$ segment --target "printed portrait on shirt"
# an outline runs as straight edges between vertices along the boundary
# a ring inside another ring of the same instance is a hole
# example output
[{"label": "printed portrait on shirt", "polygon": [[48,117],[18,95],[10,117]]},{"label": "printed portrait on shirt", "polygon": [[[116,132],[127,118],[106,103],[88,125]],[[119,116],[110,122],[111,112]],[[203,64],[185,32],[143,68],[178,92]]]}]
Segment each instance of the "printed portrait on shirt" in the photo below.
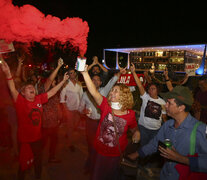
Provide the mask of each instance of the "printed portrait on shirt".
[{"label": "printed portrait on shirt", "polygon": [[34,108],[30,111],[29,116],[30,120],[31,118],[32,123],[34,126],[38,126],[41,120],[41,115],[42,115],[40,110],[38,109],[34,109]]},{"label": "printed portrait on shirt", "polygon": [[160,104],[157,103],[152,101],[148,101],[147,104],[146,108],[145,109],[145,117],[152,118],[158,120],[159,120],[162,112],[162,108]]},{"label": "printed portrait on shirt", "polygon": [[[117,146],[116,134],[115,132],[113,120],[113,117],[111,113],[109,113],[105,118],[102,123],[100,129],[100,134],[98,138],[102,143],[110,147],[114,147]],[[115,122],[117,131],[117,135],[118,137],[122,136],[123,132],[124,132],[124,128],[126,124],[126,120],[122,119],[123,118],[117,117],[115,115]]]}]

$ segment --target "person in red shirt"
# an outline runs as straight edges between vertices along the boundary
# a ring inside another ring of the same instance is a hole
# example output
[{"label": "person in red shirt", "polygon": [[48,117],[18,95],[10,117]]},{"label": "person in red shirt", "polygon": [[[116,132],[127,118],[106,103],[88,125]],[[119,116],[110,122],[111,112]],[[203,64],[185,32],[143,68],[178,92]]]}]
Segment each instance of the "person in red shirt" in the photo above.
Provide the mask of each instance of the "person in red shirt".
[{"label": "person in red shirt", "polygon": [[42,116],[43,110],[42,105],[47,102],[49,98],[56,94],[57,92],[62,86],[69,77],[66,72],[63,79],[58,85],[57,85],[47,92],[39,95],[36,95],[35,87],[31,84],[24,85],[21,89],[21,93],[18,92],[15,86],[8,64],[3,60],[1,62],[1,70],[5,73],[8,86],[10,90],[13,99],[15,103],[18,120],[18,130],[17,135],[20,146],[20,151],[19,160],[20,166],[18,175],[18,179],[23,180],[25,175],[25,170],[29,167],[34,163],[35,177],[40,180],[41,176],[41,151],[42,147],[41,142],[41,130]]},{"label": "person in red shirt", "polygon": [[138,142],[140,138],[140,133],[139,133],[134,111],[131,109],[133,105],[133,98],[132,94],[127,86],[123,84],[115,84],[109,93],[108,98],[102,96],[96,88],[91,79],[89,75],[87,70],[88,66],[86,66],[85,71],[81,72],[85,81],[87,87],[92,96],[98,105],[101,111],[101,117],[96,134],[94,142],[94,150],[95,148],[94,156],[94,160],[93,171],[91,175],[92,180],[105,180],[116,179],[119,175],[119,170],[120,155],[125,149],[128,143],[127,136],[127,131],[129,127],[133,133],[132,140]]}]

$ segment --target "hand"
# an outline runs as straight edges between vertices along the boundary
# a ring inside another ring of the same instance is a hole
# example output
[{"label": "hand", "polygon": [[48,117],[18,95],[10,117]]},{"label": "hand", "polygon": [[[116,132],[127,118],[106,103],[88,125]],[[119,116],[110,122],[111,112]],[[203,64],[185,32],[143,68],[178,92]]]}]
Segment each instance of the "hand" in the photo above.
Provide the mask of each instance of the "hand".
[{"label": "hand", "polygon": [[122,74],[126,74],[126,68],[120,68],[120,73]]},{"label": "hand", "polygon": [[10,69],[7,63],[2,59],[1,58],[1,62],[0,65],[1,63],[1,68],[4,73],[6,74],[7,78],[11,78],[11,74]]},{"label": "hand", "polygon": [[135,71],[135,66],[132,62],[130,68],[130,69],[133,74]]},{"label": "hand", "polygon": [[20,65],[23,65],[23,61],[25,60],[25,55],[20,55],[22,56],[17,56],[18,62]]},{"label": "hand", "polygon": [[169,79],[168,74],[168,69],[166,68],[163,73],[165,77],[165,79]]},{"label": "hand", "polygon": [[1,54],[0,55],[0,65],[4,60]]},{"label": "hand", "polygon": [[136,130],[133,135],[132,138],[132,142],[134,143],[138,143],[140,140],[140,131]]},{"label": "hand", "polygon": [[181,160],[183,156],[178,153],[175,149],[174,147],[170,148],[166,148],[166,149],[160,146],[158,148],[160,152],[160,155],[165,158],[168,159],[178,162],[180,162],[180,160]]},{"label": "hand", "polygon": [[126,155],[129,157],[127,158],[130,158],[131,160],[135,160],[139,157],[138,152],[135,152],[131,154]]},{"label": "hand", "polygon": [[68,80],[69,78],[68,72],[67,71],[64,75],[63,80],[64,81]]},{"label": "hand", "polygon": [[64,63],[63,59],[61,58],[59,58],[58,61],[58,67],[61,67]]},{"label": "hand", "polygon": [[93,64],[95,65],[99,63],[98,58],[99,57],[95,56],[93,58]]},{"label": "hand", "polygon": [[90,108],[87,109],[87,107],[84,111],[84,114],[89,117],[90,117],[91,113],[92,113],[92,109]]}]

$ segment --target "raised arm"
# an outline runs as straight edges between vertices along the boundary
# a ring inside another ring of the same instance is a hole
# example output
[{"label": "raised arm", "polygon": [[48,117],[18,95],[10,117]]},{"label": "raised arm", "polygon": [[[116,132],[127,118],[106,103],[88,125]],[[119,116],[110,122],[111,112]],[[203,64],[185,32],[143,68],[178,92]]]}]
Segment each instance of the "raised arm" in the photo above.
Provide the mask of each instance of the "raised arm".
[{"label": "raised arm", "polygon": [[152,83],[152,79],[147,70],[146,72],[145,70],[144,75],[144,76],[148,84],[151,83]]},{"label": "raised arm", "polygon": [[88,67],[86,64],[85,69],[86,70],[81,72],[85,81],[86,85],[88,89],[88,90],[95,100],[98,105],[100,105],[102,102],[103,98],[102,96],[96,88],[90,77],[88,73]]},{"label": "raised arm", "polygon": [[21,74],[22,70],[23,62],[25,58],[25,57],[23,54],[22,56],[18,56],[17,58],[18,60],[18,64],[17,69],[15,75],[15,77],[20,78],[21,78]]},{"label": "raised arm", "polygon": [[168,76],[168,71],[166,68],[164,72],[163,71],[165,79],[168,90],[171,91],[173,90],[172,82],[170,80]]},{"label": "raised arm", "polygon": [[88,71],[95,65],[97,64],[98,60],[99,59],[95,56],[94,55],[93,60],[92,65],[91,63],[88,67]]},{"label": "raised arm", "polygon": [[0,58],[1,62],[0,64],[2,65],[0,65],[2,70],[5,74],[8,86],[10,90],[12,97],[14,100],[15,101],[16,101],[18,94],[19,94],[15,87],[14,81],[12,75],[10,71],[10,69],[8,65],[1,56]]},{"label": "raised arm", "polygon": [[132,63],[130,68],[133,75],[136,83],[139,89],[141,97],[143,94],[144,96],[145,90],[141,82],[136,73],[134,64]]},{"label": "raised arm", "polygon": [[121,75],[122,74],[126,74],[126,68],[120,68],[118,73],[117,73],[114,75],[118,77],[118,79],[119,79]]},{"label": "raised arm", "polygon": [[59,58],[58,60],[58,64],[55,70],[51,73],[49,77],[44,84],[44,89],[46,93],[49,89],[51,85],[57,74],[59,70],[62,66],[64,63],[62,58]]},{"label": "raised arm", "polygon": [[95,55],[93,58],[93,63],[92,64],[88,66],[88,72],[94,65],[98,65],[104,72],[108,72],[108,69],[104,67],[101,63],[99,63],[98,59]]},{"label": "raised arm", "polygon": [[97,63],[102,70],[107,73],[108,71],[108,69],[102,65],[102,64],[98,62],[99,63]]},{"label": "raised arm", "polygon": [[62,87],[66,80],[68,80],[69,76],[68,77],[67,71],[64,75],[63,80],[58,84],[50,90],[47,92],[48,96],[48,99],[57,93],[60,88]]},{"label": "raised arm", "polygon": [[104,94],[101,94],[106,97],[111,89],[114,85],[119,79],[121,75],[122,74],[126,74],[126,68],[120,68],[120,71],[119,72],[114,74],[114,75],[107,83],[104,87]]},{"label": "raised arm", "polygon": [[22,80],[25,82],[27,82],[27,79],[25,66],[23,66],[22,69]]},{"label": "raised arm", "polygon": [[187,73],[186,73],[183,80],[180,82],[180,85],[183,85],[188,81],[189,77]]},{"label": "raised arm", "polygon": [[155,73],[152,73],[151,75],[152,81],[154,81],[159,84],[165,84],[165,80],[164,82],[160,80],[160,79],[155,76]]}]

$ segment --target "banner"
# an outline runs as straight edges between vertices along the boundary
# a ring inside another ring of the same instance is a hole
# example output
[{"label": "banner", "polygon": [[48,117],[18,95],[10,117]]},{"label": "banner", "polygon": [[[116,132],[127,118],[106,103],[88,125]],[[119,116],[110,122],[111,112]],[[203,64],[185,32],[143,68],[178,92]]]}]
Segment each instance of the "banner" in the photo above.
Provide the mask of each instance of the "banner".
[{"label": "banner", "polygon": [[5,42],[4,40],[0,40],[0,54],[11,52],[14,52],[15,50],[12,42],[10,43]]},{"label": "banner", "polygon": [[[122,83],[128,86],[137,86],[133,76],[132,74],[124,74],[126,75],[121,75],[118,81],[118,83]],[[142,83],[143,85],[144,87],[146,83],[145,81],[144,74],[137,74],[137,75]]]},{"label": "banner", "polygon": [[196,71],[196,67],[195,63],[185,63],[185,71],[187,75],[188,73],[188,76],[195,76]]}]

